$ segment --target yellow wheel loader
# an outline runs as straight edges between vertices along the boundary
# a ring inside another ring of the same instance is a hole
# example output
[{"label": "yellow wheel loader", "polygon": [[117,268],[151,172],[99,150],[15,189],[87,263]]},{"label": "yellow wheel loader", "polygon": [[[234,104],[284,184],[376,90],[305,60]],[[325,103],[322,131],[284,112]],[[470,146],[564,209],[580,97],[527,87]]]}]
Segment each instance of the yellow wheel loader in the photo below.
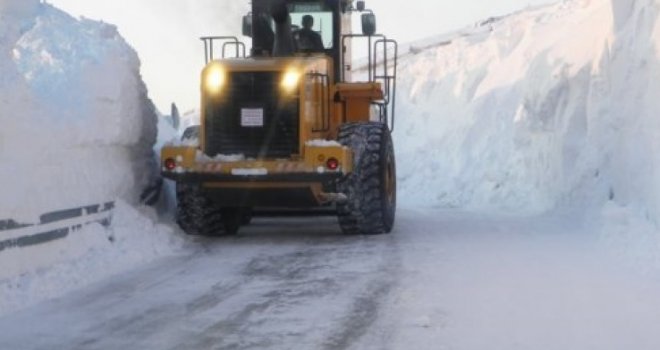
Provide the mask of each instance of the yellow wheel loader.
[{"label": "yellow wheel loader", "polygon": [[[163,177],[176,181],[178,203],[176,220],[186,233],[201,235],[228,235],[237,233],[241,226],[249,222],[253,208],[329,208],[336,211],[342,231],[348,234],[389,234],[395,221],[396,201],[396,167],[391,133],[394,123],[398,45],[395,41],[376,33],[376,18],[363,1],[343,0],[252,0],[250,13],[243,18],[243,35],[252,39],[251,51],[246,56],[246,45],[234,37],[203,37],[207,64],[201,75],[201,124],[186,130],[180,143],[162,148],[161,160]],[[355,66],[351,60],[351,51],[359,43],[364,44],[368,57]],[[362,33],[351,33],[352,16],[360,14]]]}]

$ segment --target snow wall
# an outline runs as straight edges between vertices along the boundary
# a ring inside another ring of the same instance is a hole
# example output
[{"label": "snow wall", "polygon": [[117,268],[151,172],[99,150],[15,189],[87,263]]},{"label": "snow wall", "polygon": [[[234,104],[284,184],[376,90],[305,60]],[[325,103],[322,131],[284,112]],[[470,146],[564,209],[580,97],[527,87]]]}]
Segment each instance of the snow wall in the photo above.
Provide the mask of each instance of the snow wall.
[{"label": "snow wall", "polygon": [[3,195],[0,199],[0,213],[3,219],[12,219],[20,223],[34,223],[43,212],[102,203],[119,198],[134,201],[154,173],[152,146],[156,139],[156,115],[140,77],[138,57],[111,25],[83,20],[79,21],[47,4],[36,1],[5,1],[0,2],[1,29],[0,46],[2,77],[0,81],[2,110],[0,117],[2,144],[0,151],[0,175]]},{"label": "snow wall", "polygon": [[473,29],[411,45],[401,62],[397,137],[403,202],[416,204],[532,212],[542,212],[566,205],[584,207],[585,202],[600,204],[611,199],[623,205],[633,204],[643,206],[658,217],[658,182],[653,173],[659,162],[652,157],[658,146],[656,135],[660,130],[655,113],[660,102],[655,95],[660,68],[656,44],[660,38],[657,3],[651,0],[574,0],[483,22]]},{"label": "snow wall", "polygon": [[659,2],[654,0],[568,0],[552,5],[528,10],[501,18],[492,18],[463,31],[418,42],[406,47],[400,64],[399,107],[395,135],[398,157],[401,201],[408,205],[451,207],[531,214],[556,210],[576,213],[602,226],[602,236],[614,246],[652,256],[659,268],[660,233],[660,117],[660,31]]},{"label": "snow wall", "polygon": [[173,237],[172,230],[158,225],[145,209],[135,209],[141,194],[158,173],[153,148],[157,134],[157,116],[139,72],[140,63],[136,54],[111,25],[87,20],[77,20],[48,4],[35,0],[0,0],[0,296],[0,313],[7,312],[45,297],[53,297],[85,283],[154,257],[169,249]]}]

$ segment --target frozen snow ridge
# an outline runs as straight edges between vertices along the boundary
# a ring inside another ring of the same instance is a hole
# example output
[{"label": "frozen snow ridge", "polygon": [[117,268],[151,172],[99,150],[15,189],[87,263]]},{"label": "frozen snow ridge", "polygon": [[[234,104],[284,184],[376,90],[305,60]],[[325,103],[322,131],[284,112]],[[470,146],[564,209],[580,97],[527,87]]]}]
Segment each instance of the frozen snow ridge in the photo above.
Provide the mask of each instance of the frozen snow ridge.
[{"label": "frozen snow ridge", "polygon": [[0,29],[2,33],[0,41],[0,138],[0,176],[4,184],[0,204],[0,219],[12,219],[23,222],[35,222],[41,213],[113,200],[117,197],[133,202],[137,200],[140,191],[154,176],[155,167],[151,148],[156,138],[156,116],[139,73],[139,61],[137,55],[111,25],[87,20],[77,20],[45,3],[22,1],[3,1],[0,10]]},{"label": "frozen snow ridge", "polygon": [[[35,0],[0,0],[0,193],[0,314],[48,297],[52,297],[126,268],[176,250],[178,238],[171,229],[155,223],[150,211],[133,209],[144,187],[153,179],[157,169],[152,147],[156,140],[156,114],[139,73],[140,63],[137,55],[118,33],[114,26],[88,20],[77,20],[48,4]],[[95,212],[91,203],[118,203],[117,207]]]},{"label": "frozen snow ridge", "polygon": [[631,249],[634,256],[644,246],[660,247],[660,182],[656,169],[660,168],[659,118],[660,64],[660,21],[659,2],[652,0],[569,0],[517,13],[477,27],[414,44],[401,61],[398,120],[395,139],[398,156],[401,201],[408,205],[450,207],[528,214],[557,210],[568,211],[596,220],[603,228],[603,235],[622,250]]},{"label": "frozen snow ridge", "polygon": [[659,42],[657,4],[653,1],[622,1],[600,0],[575,0],[518,13],[489,24],[487,32],[482,27],[428,42],[443,42],[443,45],[433,45],[403,59],[401,73],[400,117],[396,137],[403,200],[410,204],[540,212],[563,206],[606,202],[613,195],[615,200],[643,198],[643,205],[655,207],[659,193],[651,170],[658,161],[650,156],[657,147],[653,134],[660,131],[654,117],[658,102],[653,93],[658,91],[654,77],[660,74],[657,49],[648,43]]}]

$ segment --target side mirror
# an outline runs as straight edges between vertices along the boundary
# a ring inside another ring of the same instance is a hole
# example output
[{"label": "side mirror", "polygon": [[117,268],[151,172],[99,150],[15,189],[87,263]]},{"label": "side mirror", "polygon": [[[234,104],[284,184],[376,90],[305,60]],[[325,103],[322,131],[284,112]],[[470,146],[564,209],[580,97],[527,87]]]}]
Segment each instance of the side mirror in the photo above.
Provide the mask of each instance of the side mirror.
[{"label": "side mirror", "polygon": [[357,1],[357,3],[356,7],[359,12],[363,12],[365,9],[366,8],[365,1]]},{"label": "side mirror", "polygon": [[376,16],[372,13],[366,13],[361,15],[362,23],[362,31],[364,35],[371,36],[375,34],[376,32]]},{"label": "side mirror", "polygon": [[250,37],[252,37],[253,33],[253,18],[251,14],[249,14],[243,17],[242,26],[242,32],[243,36]]}]

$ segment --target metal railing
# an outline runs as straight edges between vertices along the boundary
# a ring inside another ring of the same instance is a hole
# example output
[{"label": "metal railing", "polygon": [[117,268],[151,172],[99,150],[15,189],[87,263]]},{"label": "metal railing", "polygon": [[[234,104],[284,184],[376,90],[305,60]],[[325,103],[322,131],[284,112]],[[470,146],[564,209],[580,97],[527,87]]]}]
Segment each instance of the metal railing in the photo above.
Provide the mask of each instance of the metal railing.
[{"label": "metal railing", "polygon": [[325,132],[330,130],[330,119],[329,104],[330,98],[329,89],[330,91],[329,82],[329,77],[327,74],[317,73],[308,73],[307,75],[309,79],[311,79],[315,87],[315,93],[319,93],[319,90],[321,96],[320,100],[322,101],[320,107],[321,111],[320,128],[318,124],[319,120],[317,116],[316,120],[317,124],[313,127],[313,132]]},{"label": "metal railing", "polygon": [[[380,110],[380,119],[389,126],[391,131],[394,131],[395,121],[396,95],[396,89],[398,61],[398,43],[394,40],[384,38],[374,42],[374,61],[372,78],[376,81],[380,81],[384,87],[384,97],[382,103],[378,103]],[[377,73],[379,64],[378,59],[378,51],[381,46],[383,51],[382,74]],[[390,47],[394,52],[391,72],[390,70],[390,61],[388,54]],[[391,114],[387,111],[391,108]]]},{"label": "metal railing", "polygon": [[[386,124],[393,132],[395,123],[396,91],[396,87],[398,60],[398,42],[380,34],[372,35],[354,34],[342,35],[342,47],[346,47],[346,40],[360,38],[368,40],[368,62],[367,69],[369,82],[380,82],[383,89],[383,100],[372,103],[379,108],[379,117],[380,121]],[[345,83],[345,72],[342,68],[341,81]],[[345,62],[346,50],[342,54],[342,61]]]},{"label": "metal railing", "polygon": [[206,64],[207,64],[215,59],[215,53],[214,51],[216,42],[221,42],[222,58],[227,58],[227,49],[233,47],[234,47],[235,51],[235,55],[231,57],[240,58],[246,58],[246,45],[242,42],[236,37],[232,36],[210,36],[208,37],[201,37],[200,40],[204,41],[205,55],[205,60]]}]

